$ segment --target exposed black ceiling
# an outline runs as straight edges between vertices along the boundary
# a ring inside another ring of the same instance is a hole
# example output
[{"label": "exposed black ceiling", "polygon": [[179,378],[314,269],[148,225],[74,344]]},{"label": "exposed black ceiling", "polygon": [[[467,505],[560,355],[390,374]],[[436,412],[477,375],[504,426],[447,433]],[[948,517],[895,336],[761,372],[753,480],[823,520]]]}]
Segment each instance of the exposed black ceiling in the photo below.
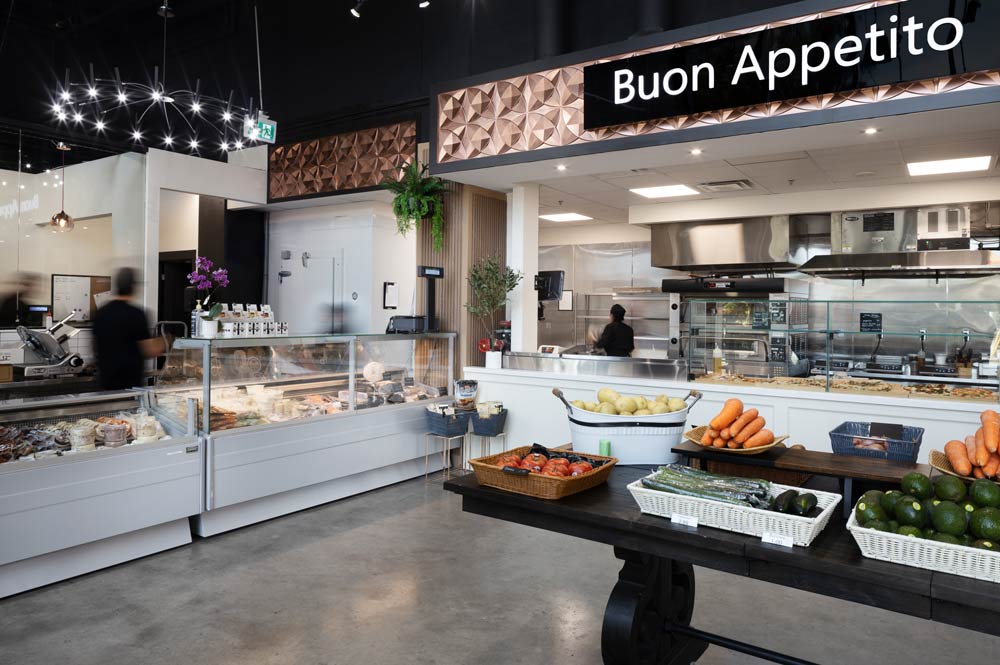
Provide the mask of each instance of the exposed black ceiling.
[{"label": "exposed black ceiling", "polygon": [[[432,0],[430,7],[420,10],[417,0],[366,0],[360,20],[349,16],[354,0],[170,0],[176,15],[167,25],[166,86],[191,88],[199,78],[203,92],[225,98],[232,89],[238,104],[259,100],[253,17],[255,3],[260,13],[265,108],[279,123],[279,141],[322,132],[346,122],[362,125],[380,120],[383,114],[422,112],[423,132],[427,132],[426,101],[433,84],[535,60],[539,2],[565,2],[566,47],[573,51],[624,40],[639,30],[639,18],[653,0]],[[163,19],[156,14],[161,0],[0,0],[0,33],[13,3],[6,41],[0,53],[0,70],[3,74],[0,119],[60,131],[52,111],[53,96],[68,67],[74,79],[87,80],[91,62],[98,78],[112,78],[115,66],[126,80],[150,81],[163,56]],[[661,0],[670,10],[662,13],[671,26],[686,25],[787,3],[792,0]],[[76,140],[105,140],[85,128],[76,132]]]}]

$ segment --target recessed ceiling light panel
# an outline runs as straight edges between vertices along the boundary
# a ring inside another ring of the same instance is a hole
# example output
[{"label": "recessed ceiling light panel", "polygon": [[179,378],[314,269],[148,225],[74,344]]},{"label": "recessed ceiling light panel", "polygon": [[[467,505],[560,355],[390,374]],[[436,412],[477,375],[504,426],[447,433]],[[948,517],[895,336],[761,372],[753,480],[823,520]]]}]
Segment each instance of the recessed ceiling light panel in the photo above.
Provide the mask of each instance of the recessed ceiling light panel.
[{"label": "recessed ceiling light panel", "polygon": [[639,188],[630,189],[631,192],[640,196],[650,199],[671,198],[676,197],[695,196],[699,194],[698,191],[685,185],[672,185],[666,186]]},{"label": "recessed ceiling light panel", "polygon": [[554,214],[539,215],[539,218],[548,221],[559,223],[574,222],[590,221],[594,219],[591,217],[576,213],[558,213]]},{"label": "recessed ceiling light panel", "polygon": [[990,169],[992,162],[992,155],[966,158],[907,163],[909,174],[914,177],[964,173],[986,171]]}]

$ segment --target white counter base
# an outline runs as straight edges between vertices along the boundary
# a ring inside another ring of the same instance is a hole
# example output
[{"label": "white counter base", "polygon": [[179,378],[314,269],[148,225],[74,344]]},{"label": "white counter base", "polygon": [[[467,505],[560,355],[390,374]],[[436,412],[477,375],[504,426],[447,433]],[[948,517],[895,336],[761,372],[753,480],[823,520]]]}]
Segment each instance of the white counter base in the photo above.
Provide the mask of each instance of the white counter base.
[{"label": "white counter base", "polygon": [[545,446],[562,445],[571,440],[565,408],[551,392],[552,388],[561,388],[568,400],[594,401],[599,388],[610,387],[624,394],[656,395],[664,393],[681,398],[694,388],[705,395],[688,417],[688,427],[707,423],[720,410],[726,399],[738,396],[749,407],[757,408],[777,435],[790,434],[789,445],[800,443],[812,450],[831,452],[829,432],[843,422],[852,420],[896,423],[923,427],[925,431],[918,461],[926,463],[930,450],[943,448],[947,441],[973,434],[979,426],[979,415],[990,404],[930,399],[884,397],[876,395],[783,390],[684,382],[564,374],[515,370],[489,370],[481,368],[464,368],[464,378],[479,380],[480,385],[479,400],[501,400],[509,411],[507,429],[510,448],[537,442]]},{"label": "white counter base", "polygon": [[183,518],[121,535],[61,550],[8,564],[0,568],[0,598],[16,594],[191,543],[192,539],[188,518]]}]

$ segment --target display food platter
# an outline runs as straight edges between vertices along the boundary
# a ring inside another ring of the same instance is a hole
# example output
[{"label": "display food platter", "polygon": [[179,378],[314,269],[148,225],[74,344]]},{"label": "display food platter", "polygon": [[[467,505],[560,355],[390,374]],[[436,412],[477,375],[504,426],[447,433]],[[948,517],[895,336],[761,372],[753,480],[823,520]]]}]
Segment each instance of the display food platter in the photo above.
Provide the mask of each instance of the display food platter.
[{"label": "display food platter", "polygon": [[[645,488],[640,480],[627,486],[643,513],[671,519],[680,515],[696,519],[698,526],[706,526],[762,538],[766,534],[791,537],[795,545],[808,547],[827,525],[842,498],[839,494],[809,490],[817,499],[817,506],[821,512],[817,517],[807,517],[782,513],[696,497],[670,493]],[[772,483],[771,488],[774,493],[802,489]]]},{"label": "display food platter", "polygon": [[1000,582],[1000,553],[961,545],[957,545],[865,528],[859,525],[853,511],[847,526],[865,557],[918,568],[992,582]]},{"label": "display food platter", "polygon": [[502,468],[498,463],[505,457],[511,455],[523,457],[532,451],[532,446],[524,446],[506,452],[473,460],[470,463],[480,484],[509,492],[550,500],[557,500],[598,486],[606,482],[613,468],[618,462],[618,458],[588,454],[577,455],[588,461],[601,461],[601,465],[589,472],[575,477],[553,477]]},{"label": "display food platter", "polygon": [[[712,448],[712,450],[722,453],[745,456],[758,455],[771,449],[779,446],[783,446],[784,442],[788,440],[789,436],[786,435],[777,437],[771,444],[749,449]],[[700,426],[688,431],[684,435],[685,439],[697,445],[702,445],[701,440],[709,426]]]}]

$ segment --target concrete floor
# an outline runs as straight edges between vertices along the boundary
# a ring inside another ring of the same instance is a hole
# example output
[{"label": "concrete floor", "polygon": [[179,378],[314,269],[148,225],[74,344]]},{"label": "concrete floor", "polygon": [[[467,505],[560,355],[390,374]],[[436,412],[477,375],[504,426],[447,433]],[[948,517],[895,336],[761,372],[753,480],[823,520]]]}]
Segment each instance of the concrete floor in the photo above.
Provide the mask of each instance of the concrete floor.
[{"label": "concrete floor", "polygon": [[[429,483],[421,479],[197,542],[192,545],[0,601],[0,663],[7,665],[95,664],[304,665],[453,665],[599,665],[601,615],[619,568],[609,547],[461,513],[459,498],[441,491],[439,478]],[[996,662],[1000,655],[1000,639],[699,568],[695,625],[818,662],[858,665]],[[705,665],[762,663],[713,646],[699,662]]]}]

